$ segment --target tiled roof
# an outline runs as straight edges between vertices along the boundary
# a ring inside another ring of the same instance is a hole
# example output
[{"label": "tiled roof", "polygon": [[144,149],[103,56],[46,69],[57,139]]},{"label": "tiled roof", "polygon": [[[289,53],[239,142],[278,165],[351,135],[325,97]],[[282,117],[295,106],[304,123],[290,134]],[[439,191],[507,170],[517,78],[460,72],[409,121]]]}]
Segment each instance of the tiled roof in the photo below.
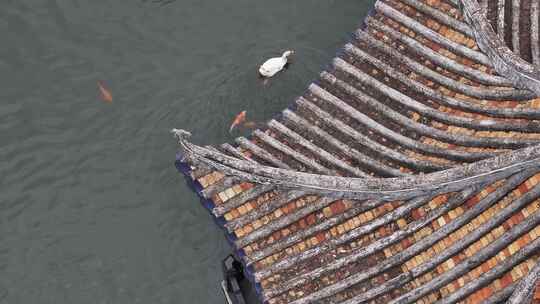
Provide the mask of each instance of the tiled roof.
[{"label": "tiled roof", "polygon": [[540,2],[533,0],[494,0],[492,1],[484,0],[480,3],[487,11],[487,17],[494,31],[514,53],[528,62],[540,65],[540,48],[538,32],[539,28]]},{"label": "tiled roof", "polygon": [[[223,228],[254,282],[262,301],[268,303],[495,303],[540,297],[536,285],[540,247],[540,98],[536,98],[535,75],[526,71],[538,63],[538,9],[536,0],[505,0],[483,2],[440,0],[379,0],[362,28],[358,29],[333,62],[293,105],[248,138],[239,137],[234,145],[226,144],[216,147],[199,147],[180,137],[183,153],[176,164],[193,184],[205,205]],[[496,33],[504,32],[505,42],[531,66],[517,65],[518,69],[508,70],[507,65],[515,67],[500,47],[485,51],[476,39],[493,38],[479,20],[471,22],[471,16],[482,12],[489,23],[498,26]],[[498,11],[513,15],[508,18],[492,13]]]}]

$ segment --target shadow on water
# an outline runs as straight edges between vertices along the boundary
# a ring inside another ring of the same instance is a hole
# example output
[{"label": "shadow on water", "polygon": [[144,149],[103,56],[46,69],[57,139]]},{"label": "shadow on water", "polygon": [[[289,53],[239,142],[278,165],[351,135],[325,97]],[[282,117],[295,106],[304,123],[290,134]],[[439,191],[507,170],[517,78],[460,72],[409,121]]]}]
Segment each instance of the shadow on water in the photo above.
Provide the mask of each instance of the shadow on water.
[{"label": "shadow on water", "polygon": [[[110,1],[52,0],[5,0],[0,11],[0,32],[4,40],[0,51],[0,139],[0,296],[0,304],[60,303],[222,303],[218,282],[221,277],[219,261],[231,251],[222,235],[173,166],[176,144],[168,131],[173,127],[191,129],[197,142],[218,143],[233,140],[227,129],[235,114],[247,109],[249,118],[262,122],[284,108],[305,89],[361,20],[374,1],[340,0],[305,0],[283,1],[243,0]],[[290,68],[263,87],[256,76],[258,67],[266,58],[278,55],[285,49],[297,50]],[[113,95],[113,103],[104,103],[99,98],[97,80],[103,80]]]},{"label": "shadow on water", "polygon": [[159,6],[164,6],[172,3],[176,1],[177,0],[142,0],[143,3],[147,3],[149,2],[157,4],[161,5]]}]

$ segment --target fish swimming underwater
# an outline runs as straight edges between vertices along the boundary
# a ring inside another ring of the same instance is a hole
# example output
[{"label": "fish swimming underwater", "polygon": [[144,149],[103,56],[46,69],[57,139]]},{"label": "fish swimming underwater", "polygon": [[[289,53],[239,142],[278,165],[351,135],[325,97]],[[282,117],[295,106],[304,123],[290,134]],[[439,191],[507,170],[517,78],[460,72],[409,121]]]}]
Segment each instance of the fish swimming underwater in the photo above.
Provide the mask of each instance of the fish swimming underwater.
[{"label": "fish swimming underwater", "polygon": [[100,96],[102,100],[108,103],[112,103],[113,99],[111,92],[109,91],[101,81],[98,81],[97,84],[100,92]]},{"label": "fish swimming underwater", "polygon": [[233,131],[236,127],[244,123],[246,119],[246,112],[245,110],[241,112],[235,117],[235,118],[233,122],[230,127],[229,132],[229,133]]}]

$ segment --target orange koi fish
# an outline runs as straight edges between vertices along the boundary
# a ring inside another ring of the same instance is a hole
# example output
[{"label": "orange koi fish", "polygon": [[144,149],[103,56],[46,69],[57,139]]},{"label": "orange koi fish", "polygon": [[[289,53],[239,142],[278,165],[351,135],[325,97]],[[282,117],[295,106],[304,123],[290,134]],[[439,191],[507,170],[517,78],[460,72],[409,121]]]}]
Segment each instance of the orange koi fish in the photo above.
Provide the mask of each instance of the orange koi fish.
[{"label": "orange koi fish", "polygon": [[112,103],[113,99],[112,95],[110,92],[101,81],[98,81],[97,84],[100,92],[100,96],[103,101],[108,103]]},{"label": "orange koi fish", "polygon": [[229,132],[232,132],[234,128],[240,125],[245,121],[246,117],[246,111],[242,111],[236,116],[233,122],[230,127]]}]

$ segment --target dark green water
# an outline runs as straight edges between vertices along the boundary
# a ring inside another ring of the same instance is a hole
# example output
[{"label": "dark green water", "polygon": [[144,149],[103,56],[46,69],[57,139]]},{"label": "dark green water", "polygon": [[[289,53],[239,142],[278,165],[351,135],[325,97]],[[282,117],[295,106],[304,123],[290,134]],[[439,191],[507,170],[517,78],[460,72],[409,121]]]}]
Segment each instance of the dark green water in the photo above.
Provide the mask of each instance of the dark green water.
[{"label": "dark green water", "polygon": [[[281,110],[306,88],[362,19],[373,1],[347,0],[304,0],[286,1],[248,0],[177,0],[165,6],[150,1],[2,0],[0,11],[0,140],[0,304],[67,303],[153,303],[223,303],[218,284],[221,277],[219,262],[230,250],[221,233],[173,166],[176,144],[169,132],[172,127],[192,129],[195,142],[220,143],[233,139],[226,131],[233,115],[247,109],[249,117],[262,121]],[[260,62],[289,48],[296,50],[294,64],[264,88],[255,75]],[[99,101],[96,83],[99,79],[106,83],[115,97],[112,105]]]}]

